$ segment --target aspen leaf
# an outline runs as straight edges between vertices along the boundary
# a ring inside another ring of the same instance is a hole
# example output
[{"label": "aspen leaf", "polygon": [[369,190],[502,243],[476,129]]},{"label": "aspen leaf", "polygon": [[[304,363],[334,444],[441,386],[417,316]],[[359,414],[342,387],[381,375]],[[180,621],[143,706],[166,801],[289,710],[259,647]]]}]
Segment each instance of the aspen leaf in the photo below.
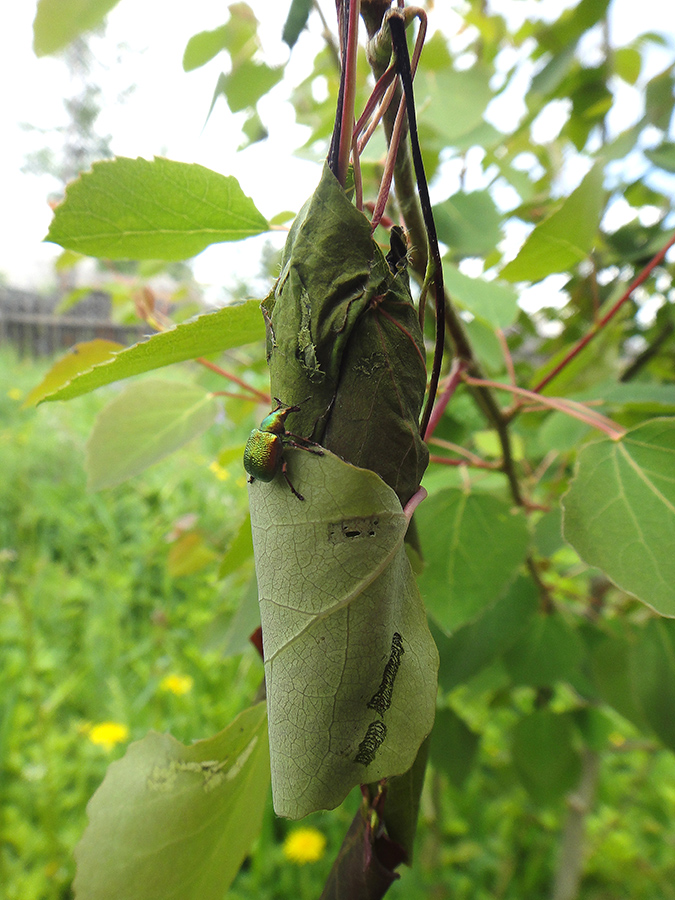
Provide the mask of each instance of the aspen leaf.
[{"label": "aspen leaf", "polygon": [[264,706],[259,704],[242,712],[227,728],[214,737],[186,746],[168,735],[153,733],[130,745],[124,757],[110,766],[105,779],[88,805],[89,825],[76,851],[77,871],[74,887],[77,900],[219,900],[224,896],[259,830],[267,794],[267,742]]},{"label": "aspen leaf", "polygon": [[564,535],[586,563],[600,568],[622,589],[629,592],[663,616],[675,617],[675,557],[672,552],[675,535],[675,418],[662,418],[649,421],[630,431],[620,440],[605,439],[588,445],[581,451],[575,476],[564,499]]},{"label": "aspen leaf", "polygon": [[297,819],[317,809],[336,807],[355,785],[407,772],[434,722],[438,654],[427,625],[425,611],[403,545],[408,523],[396,494],[375,473],[349,465],[328,452],[321,456],[290,449],[286,454],[290,479],[306,499],[299,502],[280,475],[272,483],[250,483],[250,505],[264,647],[274,808],[277,814]]}]

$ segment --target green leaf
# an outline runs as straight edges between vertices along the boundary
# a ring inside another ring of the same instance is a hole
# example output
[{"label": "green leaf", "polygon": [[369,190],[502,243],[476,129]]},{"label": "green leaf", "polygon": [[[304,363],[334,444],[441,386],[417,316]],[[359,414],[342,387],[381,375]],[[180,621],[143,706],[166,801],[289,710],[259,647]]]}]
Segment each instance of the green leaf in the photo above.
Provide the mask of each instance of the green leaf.
[{"label": "green leaf", "polygon": [[651,420],[630,431],[619,441],[607,439],[587,445],[580,453],[576,473],[563,500],[565,537],[588,564],[599,567],[622,589],[633,594],[661,615],[675,616],[675,558],[671,539],[675,532],[675,418]]},{"label": "green leaf", "polygon": [[485,371],[491,374],[503,373],[504,369],[504,355],[502,347],[493,327],[482,318],[475,317],[470,321],[463,323],[476,357]]},{"label": "green leaf", "polygon": [[633,47],[621,47],[614,50],[612,57],[615,73],[628,84],[635,85],[640,75],[642,64],[642,58],[639,50]]},{"label": "green leaf", "polygon": [[455,489],[448,489],[433,495],[421,505],[416,515],[426,566],[418,583],[430,612],[443,628],[450,631],[472,618],[500,596],[525,558],[529,537],[526,521],[521,511],[513,511],[509,504],[489,494],[469,493]]},{"label": "green leaf", "polygon": [[300,34],[305,27],[312,7],[312,0],[292,0],[288,15],[283,28],[282,38],[292,50]]},{"label": "green leaf", "polygon": [[172,545],[167,560],[167,573],[174,578],[193,574],[204,569],[216,559],[217,555],[213,549],[209,547],[200,532],[192,532],[181,535]]},{"label": "green leaf", "polygon": [[530,108],[536,108],[544,97],[555,91],[570,70],[576,59],[576,41],[572,41],[565,46],[550,59],[547,63],[533,78],[526,100]]},{"label": "green leaf", "polygon": [[666,141],[653,149],[644,151],[646,157],[655,165],[671,173],[675,173],[675,143]]},{"label": "green leaf", "polygon": [[622,716],[635,724],[641,729],[646,728],[646,720],[637,693],[637,686],[631,666],[631,645],[634,640],[639,640],[639,629],[631,629],[628,639],[621,634],[605,634],[590,650],[592,680],[602,699]]},{"label": "green leaf", "polygon": [[121,483],[168,455],[194,437],[204,432],[213,423],[217,409],[216,401],[212,394],[197,386],[153,379],[129,386],[99,413],[87,445],[85,466],[88,476],[88,490],[95,491]]},{"label": "green leaf", "polygon": [[506,328],[515,322],[519,313],[517,293],[510,286],[478,278],[472,278],[465,275],[449,262],[443,262],[443,272],[445,285],[454,301],[459,305],[493,327]]},{"label": "green leaf", "polygon": [[401,776],[394,776],[388,780],[386,801],[383,812],[383,820],[388,836],[405,850],[406,856],[405,861],[408,866],[412,864],[415,839],[422,791],[424,783],[430,744],[430,736],[423,741],[412,767]]},{"label": "green leaf", "polygon": [[571,43],[576,43],[585,31],[589,29],[599,21],[605,14],[610,0],[582,0],[578,4],[564,10],[558,19],[554,23],[541,25],[537,36],[542,47],[550,50],[559,51]]},{"label": "green leaf", "polygon": [[433,631],[440,655],[439,682],[442,689],[447,692],[464,683],[490,664],[502,653],[517,640],[538,608],[538,596],[532,581],[524,578],[518,578],[505,595],[473,621],[460,628],[448,637],[437,629]]},{"label": "green leaf", "polygon": [[652,78],[647,84],[645,104],[645,118],[653,125],[665,132],[669,129],[675,100],[674,96],[675,84],[675,67],[671,65],[665,70]]},{"label": "green leaf", "polygon": [[600,163],[596,163],[577,188],[558,209],[534,228],[516,257],[502,269],[501,276],[511,281],[538,281],[553,273],[569,270],[586,258],[595,245],[604,202],[603,179],[603,169]]},{"label": "green leaf", "polygon": [[544,805],[554,803],[575,786],[580,774],[581,766],[580,756],[573,746],[574,731],[571,717],[567,714],[558,715],[548,710],[538,710],[519,720],[514,729],[512,750],[514,766],[523,785],[537,803]]},{"label": "green leaf", "polygon": [[223,578],[238,571],[243,566],[245,562],[253,557],[253,549],[251,529],[250,514],[247,514],[232,539],[223,557],[219,568],[218,577]]},{"label": "green leaf", "polygon": [[638,700],[647,720],[657,735],[671,750],[675,750],[675,717],[673,713],[675,706],[675,622],[654,619],[648,622],[631,648],[631,671]]},{"label": "green leaf", "polygon": [[110,258],[180,260],[194,256],[213,243],[239,240],[268,231],[268,223],[241,189],[234,177],[221,175],[202,166],[157,158],[152,161],[120,157],[95,163],[90,172],[86,172],[68,186],[64,202],[57,207],[46,240],[87,255]]},{"label": "green leaf", "polygon": [[546,513],[538,520],[534,529],[533,540],[535,549],[538,554],[545,557],[550,557],[564,544],[562,532],[562,510],[558,504],[552,509]]},{"label": "green leaf", "polygon": [[42,397],[43,400],[65,400],[85,394],[101,386],[174,363],[219,353],[229,349],[261,339],[265,333],[258,301],[250,300],[243,304],[223,308],[216,312],[203,315],[115,354],[94,367],[80,373],[55,391]]},{"label": "green leaf", "polygon": [[459,191],[433,209],[439,240],[449,246],[453,257],[460,256],[484,256],[493,250],[501,239],[501,216],[489,191],[479,191],[468,193]]},{"label": "green leaf", "polygon": [[456,788],[461,789],[473,766],[481,737],[470,729],[463,720],[452,709],[444,708],[438,710],[431,739],[430,759],[434,768],[446,774]]},{"label": "green leaf", "polygon": [[204,65],[216,56],[221,51],[227,48],[227,42],[229,27],[229,23],[213,30],[201,32],[191,37],[186,46],[183,58],[183,68],[185,72],[191,71]]},{"label": "green leaf", "polygon": [[101,363],[109,360],[118,352],[124,349],[123,345],[107,340],[96,339],[92,341],[74,345],[66,354],[53,365],[40,383],[27,396],[24,402],[23,407],[36,405],[70,382],[78,375]]},{"label": "green leaf", "polygon": [[487,68],[476,64],[472,68],[460,71],[450,68],[446,68],[433,72],[422,72],[415,78],[415,91],[420,123],[437,133],[446,144],[453,145],[481,124],[483,113],[492,96],[490,84],[491,71]]},{"label": "green leaf", "polygon": [[525,629],[518,639],[507,651],[504,656],[504,663],[515,684],[525,684],[537,687],[555,684],[572,676],[582,659],[584,649],[582,641],[574,630],[560,615],[548,614],[540,614],[529,621]]},{"label": "green leaf", "polygon": [[314,810],[336,807],[354,786],[408,771],[434,719],[438,657],[404,546],[407,521],[397,496],[375,473],[354,467],[327,452],[322,456],[296,450],[285,451],[291,481],[306,499],[301,503],[280,475],[268,485],[256,479],[249,487],[252,526],[264,644],[274,808],[278,815],[299,818]]},{"label": "green leaf", "polygon": [[40,57],[58,52],[84,33],[94,28],[101,23],[108,12],[117,4],[118,0],[39,0],[33,27],[34,32],[33,47],[36,56]]},{"label": "green leaf", "polygon": [[222,79],[222,87],[232,113],[254,106],[260,98],[282,79],[284,71],[283,67],[272,68],[263,63],[258,63],[251,60],[245,60]]},{"label": "green leaf", "polygon": [[110,766],[102,784],[88,805],[89,824],[76,851],[77,867],[74,889],[78,900],[216,900],[222,900],[259,831],[268,788],[268,754],[263,703],[242,712],[226,729],[212,738],[184,746],[169,735],[151,733],[142,740],[130,745],[124,757]]},{"label": "green leaf", "polygon": [[225,658],[240,655],[252,649],[251,637],[260,626],[260,620],[257,585],[254,575],[243,589],[237,608],[234,613],[225,612],[210,620],[204,635],[202,645],[205,652],[217,654]]}]

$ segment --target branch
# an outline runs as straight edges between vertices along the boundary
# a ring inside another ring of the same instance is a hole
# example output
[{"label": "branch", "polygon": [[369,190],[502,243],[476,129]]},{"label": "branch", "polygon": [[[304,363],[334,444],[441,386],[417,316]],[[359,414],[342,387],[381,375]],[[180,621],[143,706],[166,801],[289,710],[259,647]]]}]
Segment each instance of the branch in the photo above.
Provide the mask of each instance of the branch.
[{"label": "branch", "polygon": [[651,344],[646,347],[623,372],[619,380],[624,383],[630,381],[651,359],[655,357],[661,347],[675,330],[675,323],[668,320],[654,339]]},{"label": "branch", "polygon": [[599,776],[600,760],[599,753],[586,747],[582,754],[582,767],[581,776],[576,790],[567,797],[568,813],[562,836],[559,860],[552,892],[552,900],[575,900],[578,896],[583,867],[585,847],[586,820],[594,800]]},{"label": "branch", "polygon": [[603,317],[591,326],[587,334],[579,340],[558,365],[533,388],[534,392],[538,393],[554,379],[608,323],[616,314],[630,297],[634,290],[646,280],[656,266],[662,262],[667,252],[675,243],[675,233],[653,258],[629,286],[619,299]]},{"label": "branch", "polygon": [[537,395],[532,391],[509,384],[503,384],[487,380],[465,377],[466,383],[507,391],[519,396],[536,401],[540,404],[564,413],[602,431],[614,440],[620,440],[627,432],[619,424],[582,404],[576,401],[560,398]]}]

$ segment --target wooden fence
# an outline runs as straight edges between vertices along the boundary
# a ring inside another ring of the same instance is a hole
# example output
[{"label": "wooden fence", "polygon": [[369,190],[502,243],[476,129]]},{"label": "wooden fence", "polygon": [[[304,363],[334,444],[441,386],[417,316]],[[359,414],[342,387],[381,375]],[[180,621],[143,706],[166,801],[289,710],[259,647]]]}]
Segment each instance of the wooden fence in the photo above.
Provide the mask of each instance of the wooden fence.
[{"label": "wooden fence", "polygon": [[109,318],[110,301],[107,295],[95,292],[67,313],[60,315],[53,312],[57,300],[14,289],[1,288],[0,293],[0,346],[13,345],[22,357],[27,356],[33,358],[57,354],[78,343],[100,338],[128,345],[143,339],[150,331],[149,326],[126,326],[111,322]]}]

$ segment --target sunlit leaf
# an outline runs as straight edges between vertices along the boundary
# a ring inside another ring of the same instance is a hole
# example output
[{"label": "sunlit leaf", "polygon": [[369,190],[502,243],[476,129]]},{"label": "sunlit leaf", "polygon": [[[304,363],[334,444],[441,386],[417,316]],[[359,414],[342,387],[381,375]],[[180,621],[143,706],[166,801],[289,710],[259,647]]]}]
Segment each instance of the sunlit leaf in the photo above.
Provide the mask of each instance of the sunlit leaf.
[{"label": "sunlit leaf", "polygon": [[191,71],[204,65],[216,56],[219,52],[227,47],[228,25],[224,25],[216,29],[199,33],[190,38],[184,52],[183,61],[183,68],[186,72]]},{"label": "sunlit leaf", "polygon": [[94,491],[113,486],[132,477],[206,430],[213,422],[218,407],[213,395],[199,386],[152,379],[129,386],[100,412],[88,441],[85,467],[88,475],[88,489]]},{"label": "sunlit leaf", "polygon": [[443,267],[445,286],[454,300],[462,307],[494,327],[506,328],[514,323],[518,315],[517,293],[511,286],[492,281],[467,276],[449,262],[444,262]]},{"label": "sunlit leaf", "polygon": [[224,731],[212,738],[184,746],[169,735],[152,733],[129,747],[124,757],[110,766],[102,784],[88,805],[89,824],[76,851],[77,867],[74,889],[77,900],[222,900],[259,831],[268,788],[268,759],[265,708],[260,704],[241,713]]},{"label": "sunlit leaf", "polygon": [[39,0],[33,27],[34,31],[33,50],[38,57],[56,53],[64,48],[75,39],[99,25],[110,10],[117,4],[118,0]]},{"label": "sunlit leaf", "polygon": [[516,257],[502,269],[501,276],[511,281],[538,281],[551,274],[568,270],[586,258],[594,246],[604,202],[603,179],[603,167],[597,163],[585,177],[579,186],[563,203],[559,208],[534,228]]},{"label": "sunlit leaf", "polygon": [[489,192],[484,190],[468,193],[459,191],[442,203],[434,207],[434,215],[439,240],[448,245],[453,256],[480,256],[491,252],[501,239],[501,217]]},{"label": "sunlit leaf", "polygon": [[180,260],[194,256],[213,243],[239,240],[268,231],[268,223],[241,189],[234,177],[221,175],[202,166],[158,158],[152,161],[120,157],[95,163],[90,171],[83,174],[68,186],[64,202],[57,207],[46,240],[87,255],[110,258]]},{"label": "sunlit leaf", "polygon": [[39,398],[49,400],[61,400],[79,396],[107,384],[174,363],[210,355],[260,339],[264,336],[264,328],[258,302],[252,300],[242,304],[224,308],[216,312],[203,315],[193,320],[177,326],[173,329],[153,336],[149,340],[120,351],[91,368],[80,372],[56,390]]},{"label": "sunlit leaf", "polygon": [[27,396],[23,405],[28,406],[35,405],[51,395],[73,380],[76,376],[103,362],[110,360],[118,352],[124,349],[122,345],[112,341],[96,339],[93,341],[77,344],[70,349],[67,354],[56,362],[41,381]]},{"label": "sunlit leaf", "polygon": [[586,446],[580,453],[576,472],[564,501],[564,534],[585,562],[602,569],[620,588],[633,594],[662,615],[675,616],[675,555],[672,550],[675,533],[675,418],[652,420],[630,431],[620,440],[605,439]]},{"label": "sunlit leaf", "polygon": [[272,68],[264,63],[259,63],[252,60],[246,60],[222,79],[222,88],[231,110],[235,112],[254,106],[261,97],[283,78],[284,71],[283,67]]},{"label": "sunlit leaf", "polygon": [[481,124],[482,115],[492,95],[490,87],[490,72],[488,68],[476,64],[472,68],[460,71],[450,68],[445,68],[435,72],[421,73],[415,80],[415,93],[418,106],[420,122],[437,133],[442,140],[451,146]]},{"label": "sunlit leaf", "polygon": [[645,156],[655,165],[668,172],[675,173],[675,143],[667,141],[650,150],[645,150]]}]

